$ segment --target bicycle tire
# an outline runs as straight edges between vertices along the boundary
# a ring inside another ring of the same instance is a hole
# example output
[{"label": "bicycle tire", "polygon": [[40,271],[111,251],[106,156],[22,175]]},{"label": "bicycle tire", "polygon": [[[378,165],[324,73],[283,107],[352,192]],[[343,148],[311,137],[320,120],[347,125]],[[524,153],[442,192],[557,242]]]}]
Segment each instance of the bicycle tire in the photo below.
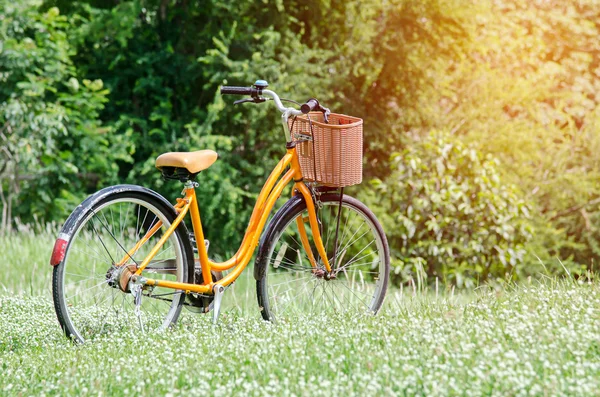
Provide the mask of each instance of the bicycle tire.
[{"label": "bicycle tire", "polygon": [[[120,289],[115,280],[109,280],[117,269],[114,265],[132,244],[160,219],[163,223],[156,234],[128,258],[128,262],[141,262],[145,256],[144,252],[158,241],[159,237],[175,219],[177,214],[172,205],[157,193],[145,188],[133,185],[118,185],[101,190],[86,199],[69,217],[61,230],[60,237],[68,241],[63,259],[53,269],[53,297],[56,314],[61,327],[66,336],[80,343],[108,332],[107,324],[123,327],[127,318],[131,319],[131,311],[135,309],[131,302],[133,295]],[[186,226],[181,222],[163,246],[155,258],[155,267],[147,272],[158,273],[152,278],[163,277],[184,282],[193,282],[194,272],[194,261],[193,252]],[[164,329],[176,324],[186,297],[183,291],[168,290],[173,292],[170,305],[162,321],[156,319],[153,329]],[[157,313],[163,309],[156,293],[150,298],[148,293],[142,297],[142,311],[149,323],[162,315]],[[117,204],[119,209],[119,221],[123,224],[120,230],[107,220],[115,221]],[[93,302],[95,307],[85,307],[86,297],[91,295],[94,291]],[[135,215],[130,211],[138,211],[133,238],[130,236]],[[90,287],[80,285],[88,281],[94,284]],[[118,321],[119,314],[123,315],[120,323],[112,318],[116,316]],[[124,242],[118,242],[117,231]],[[127,206],[126,215],[122,212],[123,206]],[[98,329],[92,329],[97,319]],[[116,303],[122,304],[121,308],[116,307]],[[151,301],[144,307],[144,301]]]},{"label": "bicycle tire", "polygon": [[[307,256],[301,257],[300,252],[306,253],[297,238],[293,239],[297,246],[293,247],[288,241],[283,254],[281,252],[284,246],[280,238],[291,233],[297,234],[296,217],[307,214],[305,201],[300,197],[296,196],[285,204],[274,217],[262,238],[255,265],[255,276],[258,302],[262,317],[269,321],[273,321],[279,316],[273,300],[283,301],[282,295],[275,297],[273,283],[269,287],[269,277],[276,273],[283,280],[286,271],[303,274],[304,279],[296,278],[304,283],[316,282],[311,287],[316,296],[312,296],[313,303],[309,308],[314,312],[320,312],[334,307],[334,311],[348,311],[335,309],[335,306],[340,306],[339,294],[342,289],[335,283],[343,281],[338,272],[338,278],[334,280],[326,280],[314,275],[314,270],[305,263],[309,260]],[[348,223],[353,213],[365,222],[377,242],[377,252],[373,257],[378,257],[377,274],[363,274],[375,281],[373,296],[369,303],[364,305],[368,312],[376,314],[382,306],[389,280],[390,259],[387,239],[380,223],[370,209],[360,201],[347,195],[342,196],[342,209],[351,211],[350,215],[342,215],[342,220],[338,235],[341,240],[340,248],[342,248],[348,234],[344,235],[344,229],[349,227]],[[339,208],[340,198],[339,193],[326,193],[320,195],[320,204],[323,208],[330,207],[333,215],[328,218],[323,209],[319,210],[321,222],[325,232],[321,235],[332,266],[336,266],[333,260],[333,240],[331,240],[337,219],[336,212]],[[288,312],[305,312],[306,303],[299,297],[300,291],[292,298],[288,299],[290,305],[298,306],[297,310],[292,310]],[[337,267],[338,271],[345,266],[355,267],[355,257],[342,265],[341,250],[339,249],[340,258]],[[295,283],[294,277],[289,277],[278,285]],[[357,268],[346,270],[346,281],[350,282],[347,272],[363,272]],[[315,260],[322,266],[319,256],[313,247]],[[318,296],[319,282],[323,288],[323,292]],[[318,302],[314,305],[314,301],[327,300],[323,306]],[[360,303],[356,307],[357,311],[362,311]],[[330,284],[330,291],[327,292],[326,282]],[[308,235],[311,231],[307,223],[306,229]],[[295,255],[300,261],[289,259]],[[357,247],[354,251],[361,252]],[[304,263],[301,269],[299,263]],[[347,292],[347,297],[353,298]],[[309,293],[310,288],[305,290]],[[369,292],[364,296],[368,297]],[[346,252],[350,247],[346,247]]]}]

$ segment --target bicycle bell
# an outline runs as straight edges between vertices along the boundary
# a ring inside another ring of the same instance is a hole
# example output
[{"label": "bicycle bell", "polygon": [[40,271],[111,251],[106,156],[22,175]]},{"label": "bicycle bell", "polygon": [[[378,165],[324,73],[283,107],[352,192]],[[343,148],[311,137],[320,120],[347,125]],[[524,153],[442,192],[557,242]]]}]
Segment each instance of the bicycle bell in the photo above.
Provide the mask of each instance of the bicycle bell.
[{"label": "bicycle bell", "polygon": [[267,88],[268,86],[268,82],[265,80],[256,80],[255,84],[254,82],[254,87],[259,90],[263,90]]}]

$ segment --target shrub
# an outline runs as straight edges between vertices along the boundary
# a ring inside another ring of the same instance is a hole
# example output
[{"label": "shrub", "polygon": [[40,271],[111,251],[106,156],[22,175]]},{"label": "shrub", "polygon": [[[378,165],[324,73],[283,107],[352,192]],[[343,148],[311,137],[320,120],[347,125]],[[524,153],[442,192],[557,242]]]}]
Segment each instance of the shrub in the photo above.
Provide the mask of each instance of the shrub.
[{"label": "shrub", "polygon": [[448,134],[433,131],[423,141],[417,141],[401,153],[393,153],[390,162],[390,175],[383,180],[373,179],[374,190],[365,197],[366,201],[372,204],[384,226],[391,248],[393,272],[395,282],[405,282],[413,277],[422,282],[426,278],[439,277],[460,287],[469,287],[492,278],[514,277],[515,266],[521,262],[525,253],[524,244],[530,239],[532,232],[528,219],[530,206],[520,197],[516,187],[502,182],[498,169],[498,161],[490,156],[483,156],[471,146]]}]

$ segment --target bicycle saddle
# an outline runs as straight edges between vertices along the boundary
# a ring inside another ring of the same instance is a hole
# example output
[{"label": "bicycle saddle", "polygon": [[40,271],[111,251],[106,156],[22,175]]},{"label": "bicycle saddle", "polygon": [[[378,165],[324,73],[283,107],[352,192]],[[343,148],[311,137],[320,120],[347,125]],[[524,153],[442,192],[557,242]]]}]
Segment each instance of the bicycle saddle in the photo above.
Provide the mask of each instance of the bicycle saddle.
[{"label": "bicycle saddle", "polygon": [[218,154],[212,150],[198,150],[200,151],[188,152],[170,152],[162,154],[157,158],[155,164],[158,169],[165,167],[184,168],[191,174],[195,174],[210,167],[218,158]]}]

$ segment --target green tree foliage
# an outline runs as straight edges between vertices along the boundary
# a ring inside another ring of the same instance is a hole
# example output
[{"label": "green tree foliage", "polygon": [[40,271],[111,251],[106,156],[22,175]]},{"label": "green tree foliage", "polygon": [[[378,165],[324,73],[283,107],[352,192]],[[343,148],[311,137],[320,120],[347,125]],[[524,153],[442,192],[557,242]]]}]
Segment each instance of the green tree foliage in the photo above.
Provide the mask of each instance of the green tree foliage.
[{"label": "green tree foliage", "polygon": [[473,41],[474,31],[472,16],[479,7],[477,2],[452,0],[428,0],[356,1],[334,2],[316,0],[308,2],[298,2],[291,10],[300,22],[303,41],[313,48],[329,49],[327,57],[317,61],[316,67],[321,68],[326,64],[328,74],[323,82],[330,89],[337,110],[356,114],[365,119],[365,139],[368,148],[365,171],[366,177],[381,176],[388,172],[387,161],[391,150],[403,150],[408,132],[412,132],[428,121],[430,102],[439,99],[435,86],[447,67],[455,60],[464,57]]},{"label": "green tree foliage", "polygon": [[599,255],[597,222],[600,218],[600,172],[598,152],[600,141],[597,129],[600,124],[598,107],[600,82],[600,44],[599,38],[600,14],[596,1],[576,2],[506,0],[483,3],[469,13],[472,18],[461,20],[460,26],[471,35],[457,58],[445,63],[434,62],[430,73],[437,78],[433,84],[419,85],[416,106],[421,117],[412,119],[409,130],[415,135],[422,135],[433,129],[446,129],[477,145],[478,150],[501,159],[503,177],[519,186],[532,202],[537,233],[529,248],[531,254],[525,258],[528,266],[539,265],[540,260],[548,267],[563,270],[558,256],[571,271],[577,272],[592,265],[593,259]]},{"label": "green tree foliage", "polygon": [[390,163],[391,173],[385,180],[374,179],[374,191],[365,191],[366,198],[384,224],[392,251],[394,273],[397,280],[403,281],[439,277],[460,286],[473,287],[475,279],[483,282],[489,279],[512,277],[516,267],[522,263],[525,252],[524,246],[531,236],[529,208],[514,186],[502,182],[497,160],[481,154],[471,145],[466,145],[456,138],[444,133],[433,132],[422,141],[415,141],[405,151],[392,154]]},{"label": "green tree foliage", "polygon": [[[162,182],[152,162],[161,152],[210,148],[219,151],[221,159],[199,177],[199,195],[207,235],[212,241],[211,254],[224,255],[235,251],[261,182],[284,151],[278,115],[269,104],[233,107],[233,99],[218,95],[219,84],[246,85],[263,77],[279,92],[299,101],[315,96],[335,110],[365,118],[365,179],[378,178],[382,184],[358,187],[365,196],[384,191],[400,201],[380,212],[393,241],[392,248],[405,280],[418,262],[427,275],[445,276],[457,282],[513,275],[585,270],[599,254],[600,185],[598,93],[600,88],[600,10],[596,0],[572,2],[512,0],[476,1],[443,0],[293,1],[95,0],[60,0],[8,2],[0,0],[0,103],[3,145],[2,184],[4,223],[8,222],[11,207],[20,202],[16,215],[27,220],[38,214],[46,220],[63,219],[80,196],[117,181],[151,186],[170,197],[179,193],[179,184]],[[405,225],[392,218],[408,211],[406,182],[395,179],[409,171],[401,157],[406,155],[425,164],[412,177],[432,197],[440,196],[439,173],[435,164],[442,150],[429,135],[431,130],[446,132],[442,140],[458,150],[451,159],[460,165],[452,176],[469,179],[490,171],[500,179],[486,184],[469,183],[469,188],[499,194],[470,204],[499,206],[511,216],[501,221],[487,213],[479,215],[493,237],[481,239],[482,230],[460,211],[452,212],[453,198],[420,208],[423,222],[441,214],[468,239],[474,234],[477,248],[470,247],[434,261],[429,252],[463,244],[458,234],[436,233],[413,219],[419,246],[401,239]],[[535,231],[532,238],[514,209],[528,208]],[[514,229],[513,240],[494,233],[500,223]]]},{"label": "green tree foliage", "polygon": [[107,100],[108,91],[104,89],[101,81],[78,80],[78,74],[71,58],[73,54],[67,35],[68,21],[55,7],[42,13],[38,9],[40,2],[28,0],[21,2],[0,1],[0,7],[3,11],[0,21],[0,134],[1,147],[0,162],[1,193],[3,213],[2,229],[10,228],[12,215],[27,221],[38,217],[42,220],[48,220],[76,204],[88,189],[96,187],[96,182],[109,180],[118,170],[111,160],[119,154],[109,150],[110,129],[102,128],[98,116]]},{"label": "green tree foliage", "polygon": [[233,106],[234,97],[220,98],[218,87],[224,84],[248,86],[258,78],[266,79],[279,92],[300,101],[315,96],[326,97],[325,74],[320,66],[312,68],[307,65],[320,60],[326,51],[306,47],[294,32],[299,25],[280,2],[268,7],[253,1],[219,2],[185,2],[163,1],[126,1],[115,6],[112,1],[75,6],[64,4],[77,14],[79,23],[73,34],[78,49],[76,59],[82,74],[102,81],[110,90],[110,100],[101,114],[101,119],[126,141],[124,148],[131,157],[131,162],[118,162],[120,180],[152,187],[170,197],[179,194],[181,187],[178,183],[161,181],[153,160],[164,151],[184,151],[210,148],[220,153],[220,161],[198,177],[199,197],[206,234],[212,241],[211,253],[224,255],[236,250],[262,182],[285,151],[283,134],[279,115],[269,103],[259,106]]},{"label": "green tree foliage", "polygon": [[[239,107],[225,106],[233,101],[217,95],[218,86],[225,83],[246,85],[258,78],[267,79],[277,90],[299,100],[315,96],[339,111],[363,115],[373,127],[367,130],[371,161],[375,164],[388,144],[401,136],[399,126],[382,141],[377,134],[388,126],[389,108],[376,105],[393,99],[402,88],[371,92],[375,86],[393,87],[408,76],[424,78],[415,57],[405,57],[411,50],[426,46],[426,52],[436,52],[439,39],[453,29],[442,15],[453,9],[436,0],[424,6],[416,1],[383,5],[376,1],[366,4],[354,1],[338,4],[322,2],[275,2],[266,6],[253,1],[213,2],[138,0],[119,2],[97,0],[77,3],[56,0],[45,3],[68,11],[73,17],[72,41],[77,49],[75,60],[82,75],[101,80],[110,91],[110,99],[100,116],[102,121],[113,128],[131,159],[125,157],[117,163],[120,180],[150,186],[169,196],[178,193],[179,185],[161,182],[153,165],[154,159],[160,152],[212,148],[219,152],[222,158],[200,177],[200,202],[207,234],[213,240],[212,253],[225,254],[235,249],[262,181],[281,155],[283,139],[278,116],[269,105]],[[394,65],[404,74],[396,75]]]}]

